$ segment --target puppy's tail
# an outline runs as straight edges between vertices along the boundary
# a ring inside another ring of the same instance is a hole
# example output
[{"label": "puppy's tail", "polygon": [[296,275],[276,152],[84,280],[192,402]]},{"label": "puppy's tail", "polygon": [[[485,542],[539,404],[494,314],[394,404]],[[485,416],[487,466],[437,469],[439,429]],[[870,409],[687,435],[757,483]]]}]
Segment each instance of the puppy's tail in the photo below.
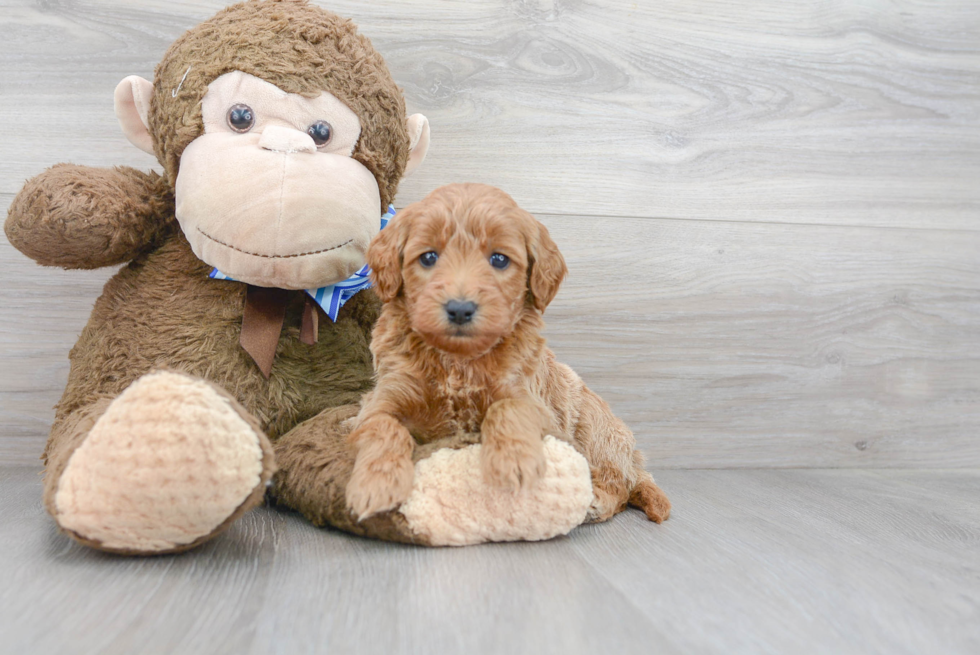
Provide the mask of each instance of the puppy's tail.
[{"label": "puppy's tail", "polygon": [[628,504],[644,511],[648,519],[659,524],[670,516],[671,504],[665,493],[657,486],[651,474],[644,469],[641,452],[634,451],[634,469],[636,476],[636,482],[629,495]]}]

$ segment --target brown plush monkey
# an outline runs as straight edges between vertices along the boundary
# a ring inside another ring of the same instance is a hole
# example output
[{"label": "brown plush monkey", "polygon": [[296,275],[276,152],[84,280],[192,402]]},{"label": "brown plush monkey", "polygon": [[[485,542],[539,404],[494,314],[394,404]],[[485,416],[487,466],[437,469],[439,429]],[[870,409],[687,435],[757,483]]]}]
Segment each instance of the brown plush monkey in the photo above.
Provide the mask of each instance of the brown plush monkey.
[{"label": "brown plush monkey", "polygon": [[[410,513],[390,512],[357,524],[344,507],[344,491],[354,458],[343,438],[360,396],[373,385],[368,342],[379,304],[370,289],[358,292],[329,320],[304,291],[342,283],[364,266],[364,252],[402,178],[424,159],[429,139],[428,122],[420,115],[406,117],[403,98],[380,56],[350,22],[300,0],[255,0],[229,7],[176,40],[157,68],[154,83],[132,76],[116,87],[115,106],[124,134],[138,147],[155,154],[165,171],[162,176],[126,168],[98,169],[61,164],[30,180],[11,205],[5,229],[11,244],[41,264],[80,269],[128,263],[109,281],[71,355],[71,370],[45,452],[44,502],[59,526],[80,542],[122,554],[181,551],[207,540],[260,501],[278,466],[273,492],[279,502],[302,511],[310,520],[377,537],[424,543],[469,543],[486,539],[542,538],[566,531],[583,520],[591,495],[587,471],[573,453],[558,452],[557,498],[536,503],[525,525],[480,514],[488,501],[467,479],[442,474],[465,471],[467,450],[436,452],[440,443],[417,453],[417,460],[432,455],[432,475],[418,474],[421,491]],[[452,505],[468,528],[436,537],[426,522],[453,526]]]}]

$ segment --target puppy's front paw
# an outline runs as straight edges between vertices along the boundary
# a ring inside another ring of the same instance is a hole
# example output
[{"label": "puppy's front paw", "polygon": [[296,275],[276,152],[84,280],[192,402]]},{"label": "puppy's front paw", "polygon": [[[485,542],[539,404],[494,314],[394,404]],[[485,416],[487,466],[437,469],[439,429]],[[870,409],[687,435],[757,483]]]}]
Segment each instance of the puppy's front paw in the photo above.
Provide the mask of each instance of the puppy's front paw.
[{"label": "puppy's front paw", "polygon": [[481,457],[481,466],[483,478],[486,483],[506,491],[513,491],[534,486],[545,473],[546,463],[542,440],[538,438],[493,440],[483,442]]},{"label": "puppy's front paw", "polygon": [[366,457],[358,456],[346,492],[347,506],[360,521],[378,513],[394,509],[403,503],[411,493],[414,476],[414,466],[411,458],[389,455],[378,457]]}]

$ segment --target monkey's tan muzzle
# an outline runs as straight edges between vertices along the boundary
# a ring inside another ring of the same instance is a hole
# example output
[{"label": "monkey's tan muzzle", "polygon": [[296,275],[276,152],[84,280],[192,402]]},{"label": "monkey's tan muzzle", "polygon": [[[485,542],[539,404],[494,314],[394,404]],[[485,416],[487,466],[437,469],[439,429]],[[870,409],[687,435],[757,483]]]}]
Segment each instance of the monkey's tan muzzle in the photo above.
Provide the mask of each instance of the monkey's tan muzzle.
[{"label": "monkey's tan muzzle", "polygon": [[370,240],[380,230],[380,193],[374,176],[359,162],[346,156],[310,151],[311,137],[296,130],[269,125],[262,133],[245,135],[225,133],[204,134],[191,143],[183,153],[176,183],[176,216],[196,256],[234,279],[260,286],[299,289],[322,287],[346,279],[365,264],[365,253]]}]

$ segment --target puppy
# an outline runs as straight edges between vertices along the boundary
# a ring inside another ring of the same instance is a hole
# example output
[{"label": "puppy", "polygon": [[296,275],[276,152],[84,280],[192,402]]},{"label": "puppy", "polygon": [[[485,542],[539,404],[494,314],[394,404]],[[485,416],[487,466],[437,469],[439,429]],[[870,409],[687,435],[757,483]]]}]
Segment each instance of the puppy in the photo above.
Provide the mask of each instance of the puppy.
[{"label": "puppy", "polygon": [[365,396],[349,439],[358,452],[345,497],[351,511],[361,519],[398,507],[411,493],[414,470],[412,455],[415,445],[465,433],[481,433],[481,470],[486,483],[508,492],[533,485],[544,474],[543,436],[550,434],[571,444],[589,461],[595,496],[587,520],[604,521],[630,504],[642,509],[650,520],[660,522],[670,515],[670,502],[643,467],[633,434],[570,368],[556,361],[541,334],[543,312],[555,295],[568,269],[546,228],[499,189],[477,183],[445,186],[401,211],[371,243],[367,257],[376,291],[385,304],[373,332],[371,348],[377,376],[377,387]]}]

